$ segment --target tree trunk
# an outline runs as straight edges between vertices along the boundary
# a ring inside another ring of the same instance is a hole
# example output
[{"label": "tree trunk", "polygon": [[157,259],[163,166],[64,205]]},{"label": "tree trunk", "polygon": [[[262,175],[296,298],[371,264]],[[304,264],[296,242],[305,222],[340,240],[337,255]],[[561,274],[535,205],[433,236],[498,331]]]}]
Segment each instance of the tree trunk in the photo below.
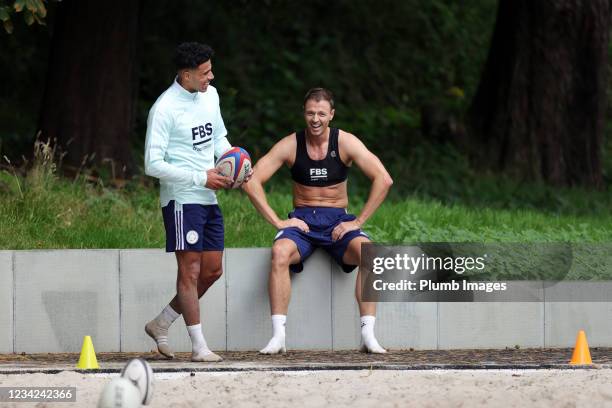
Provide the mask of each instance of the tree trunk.
[{"label": "tree trunk", "polygon": [[64,162],[79,166],[86,155],[90,158],[94,155],[96,164],[111,162],[119,175],[122,170],[129,173],[133,162],[131,155],[131,138],[133,131],[136,51],[139,7],[138,0],[81,1],[77,0],[65,0],[58,4],[57,17],[54,26],[49,67],[39,122],[43,140],[56,139],[62,150],[66,152]]},{"label": "tree trunk", "polygon": [[602,186],[601,150],[606,107],[607,53],[610,31],[611,9],[610,0],[500,0],[496,24],[486,65],[470,110],[470,119],[474,144],[472,148],[482,162],[514,175],[532,180],[544,180],[555,185],[580,185],[598,187]]}]

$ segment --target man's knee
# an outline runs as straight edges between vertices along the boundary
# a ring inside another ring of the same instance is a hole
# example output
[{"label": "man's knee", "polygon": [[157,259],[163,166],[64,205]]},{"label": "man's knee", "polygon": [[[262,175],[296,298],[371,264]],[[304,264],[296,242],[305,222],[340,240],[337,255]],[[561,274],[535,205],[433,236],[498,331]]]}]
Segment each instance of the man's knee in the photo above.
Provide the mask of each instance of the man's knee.
[{"label": "man's knee", "polygon": [[295,250],[290,243],[287,243],[278,241],[274,243],[272,248],[271,259],[273,270],[279,268],[284,268],[288,267],[292,256]]},{"label": "man's knee", "polygon": [[214,282],[220,278],[222,276],[223,270],[221,265],[220,265],[204,270],[200,275],[200,280],[204,283]]},{"label": "man's knee", "polygon": [[361,262],[362,244],[372,242],[364,237],[360,237],[355,239],[350,242],[348,247],[343,258],[344,262],[353,265],[360,265]]},{"label": "man's knee", "polygon": [[193,287],[197,286],[198,276],[198,268],[188,268],[190,269],[185,269],[180,273],[179,273],[177,285],[179,290],[184,289],[189,289]]},{"label": "man's knee", "polygon": [[192,259],[184,258],[179,260],[178,271],[178,275],[177,284],[181,287],[190,287],[197,284],[198,279],[200,271],[200,263],[198,259]]}]

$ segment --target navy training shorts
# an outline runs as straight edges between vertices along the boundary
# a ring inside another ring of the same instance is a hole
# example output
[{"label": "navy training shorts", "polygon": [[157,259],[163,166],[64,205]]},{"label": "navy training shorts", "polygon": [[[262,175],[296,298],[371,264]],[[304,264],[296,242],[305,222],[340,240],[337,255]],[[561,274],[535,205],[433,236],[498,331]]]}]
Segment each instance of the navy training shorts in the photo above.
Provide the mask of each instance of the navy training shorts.
[{"label": "navy training shorts", "polygon": [[314,251],[318,247],[324,249],[342,268],[347,273],[353,271],[358,265],[348,265],[343,262],[343,257],[351,240],[359,236],[365,237],[369,239],[368,235],[360,229],[348,232],[339,241],[333,241],[331,237],[331,233],[336,226],[343,222],[356,220],[356,215],[348,214],[344,208],[322,207],[298,207],[288,215],[288,218],[297,218],[305,222],[311,230],[307,233],[296,227],[290,227],[279,230],[273,241],[281,239],[290,239],[295,243],[300,254],[300,259],[299,263],[290,265],[291,272],[301,272],[303,269],[303,263]]},{"label": "navy training shorts", "polygon": [[173,252],[181,250],[190,251],[223,251],[224,247],[224,225],[222,213],[218,205],[184,204],[179,204],[172,200],[162,210],[163,219],[166,233],[166,252]]}]

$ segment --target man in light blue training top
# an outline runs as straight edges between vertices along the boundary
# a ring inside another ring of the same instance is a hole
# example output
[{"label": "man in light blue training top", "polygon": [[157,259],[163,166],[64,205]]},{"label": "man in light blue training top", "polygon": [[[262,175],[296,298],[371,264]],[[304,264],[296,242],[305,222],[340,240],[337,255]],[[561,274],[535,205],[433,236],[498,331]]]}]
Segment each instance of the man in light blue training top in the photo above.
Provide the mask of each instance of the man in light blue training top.
[{"label": "man in light blue training top", "polygon": [[175,58],[177,77],[170,87],[159,97],[149,112],[145,148],[145,174],[160,179],[160,198],[166,235],[166,252],[175,252],[178,265],[177,294],[156,318],[146,324],[145,332],[156,341],[159,352],[170,358],[174,356],[168,345],[168,328],[182,313],[192,342],[192,361],[221,361],[221,357],[210,351],[205,340],[200,322],[199,299],[222,274],[222,256],[224,248],[224,227],[222,214],[217,204],[215,190],[231,186],[232,180],[219,174],[214,167],[215,159],[232,147],[226,137],[227,132],[221,115],[217,90],[209,84],[213,79],[211,59],[213,51],[209,46],[191,42],[180,44],[177,48]]}]

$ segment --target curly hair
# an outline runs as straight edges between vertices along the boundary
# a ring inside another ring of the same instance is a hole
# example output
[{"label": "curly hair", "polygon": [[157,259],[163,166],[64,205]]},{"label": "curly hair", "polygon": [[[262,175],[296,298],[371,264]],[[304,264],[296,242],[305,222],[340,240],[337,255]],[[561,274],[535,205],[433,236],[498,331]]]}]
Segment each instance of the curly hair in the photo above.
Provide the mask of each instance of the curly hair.
[{"label": "curly hair", "polygon": [[174,58],[174,62],[177,70],[186,69],[193,69],[206,62],[214,56],[214,51],[210,46],[194,42],[184,42],[177,46]]}]

